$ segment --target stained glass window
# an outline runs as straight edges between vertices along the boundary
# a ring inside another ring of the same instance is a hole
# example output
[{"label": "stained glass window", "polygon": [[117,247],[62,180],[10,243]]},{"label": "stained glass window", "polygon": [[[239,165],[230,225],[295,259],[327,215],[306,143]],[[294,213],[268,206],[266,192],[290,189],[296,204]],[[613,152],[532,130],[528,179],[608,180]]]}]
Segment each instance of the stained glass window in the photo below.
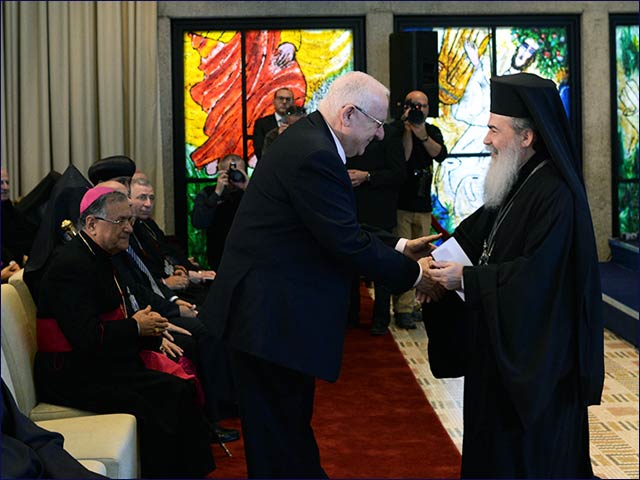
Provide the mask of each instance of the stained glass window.
[{"label": "stained glass window", "polygon": [[519,24],[515,19],[509,24],[499,24],[491,18],[464,19],[448,21],[442,18],[396,17],[396,31],[414,31],[419,30],[436,31],[438,35],[439,88],[440,116],[431,120],[442,132],[450,154],[445,161],[436,165],[431,193],[434,216],[443,228],[451,232],[465,218],[483,204],[483,186],[490,159],[483,143],[487,130],[490,102],[490,77],[495,74],[502,75],[523,72],[533,73],[556,82],[568,116],[572,105],[569,85],[575,84],[575,78],[571,76],[571,48],[570,41],[573,23],[559,21]]},{"label": "stained glass window", "polygon": [[615,55],[615,65],[612,82],[615,113],[615,123],[612,137],[613,147],[613,199],[614,215],[613,224],[614,236],[628,238],[638,233],[638,211],[639,197],[638,188],[639,166],[638,154],[639,116],[639,73],[638,69],[639,29],[635,18],[636,25],[611,25],[615,36],[613,48]]},{"label": "stained glass window", "polygon": [[[293,91],[295,104],[312,112],[334,79],[357,66],[356,37],[359,29],[346,28],[255,29],[243,28],[216,30],[182,28],[180,43],[182,66],[180,81],[183,86],[183,100],[184,164],[177,167],[184,172],[186,203],[176,199],[176,212],[182,210],[183,215],[177,213],[176,233],[186,232],[189,253],[202,265],[206,265],[206,232],[192,228],[189,217],[196,194],[207,185],[215,185],[218,160],[231,152],[247,160],[250,175],[257,161],[251,136],[255,120],[274,112],[273,100],[276,91],[284,87]],[[323,24],[331,24],[330,20],[324,19]],[[288,25],[296,23],[289,20]]]}]

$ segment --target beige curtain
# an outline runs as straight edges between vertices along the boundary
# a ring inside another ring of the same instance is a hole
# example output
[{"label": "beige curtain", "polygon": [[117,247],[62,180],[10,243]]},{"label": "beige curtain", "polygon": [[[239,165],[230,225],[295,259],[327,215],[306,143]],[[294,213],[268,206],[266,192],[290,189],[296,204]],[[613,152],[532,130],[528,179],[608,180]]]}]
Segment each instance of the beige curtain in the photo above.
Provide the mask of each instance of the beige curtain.
[{"label": "beige curtain", "polygon": [[100,158],[122,153],[132,158],[154,183],[158,200],[156,216],[164,212],[157,68],[157,2],[145,1],[128,2],[90,1],[6,2],[2,3],[1,151],[3,164],[8,167],[14,198],[26,194],[53,169],[61,173],[72,163],[85,175],[91,163]]}]

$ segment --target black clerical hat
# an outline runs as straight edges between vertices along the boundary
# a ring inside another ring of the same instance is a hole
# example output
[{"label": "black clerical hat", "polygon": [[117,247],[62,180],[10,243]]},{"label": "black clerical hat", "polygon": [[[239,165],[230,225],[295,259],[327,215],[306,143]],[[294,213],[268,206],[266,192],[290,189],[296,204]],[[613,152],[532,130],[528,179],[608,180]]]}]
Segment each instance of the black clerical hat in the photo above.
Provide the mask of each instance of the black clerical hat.
[{"label": "black clerical hat", "polygon": [[120,155],[116,155],[101,159],[95,162],[88,170],[88,175],[91,182],[95,185],[99,183],[119,177],[131,177],[135,173],[136,167],[134,162],[128,157]]},{"label": "black clerical hat", "polygon": [[490,112],[497,114],[511,117],[530,118],[533,116],[523,98],[523,90],[539,90],[552,89],[555,93],[557,89],[553,81],[545,79],[533,74],[525,73],[519,73],[513,75],[497,76],[491,77],[491,103]]}]

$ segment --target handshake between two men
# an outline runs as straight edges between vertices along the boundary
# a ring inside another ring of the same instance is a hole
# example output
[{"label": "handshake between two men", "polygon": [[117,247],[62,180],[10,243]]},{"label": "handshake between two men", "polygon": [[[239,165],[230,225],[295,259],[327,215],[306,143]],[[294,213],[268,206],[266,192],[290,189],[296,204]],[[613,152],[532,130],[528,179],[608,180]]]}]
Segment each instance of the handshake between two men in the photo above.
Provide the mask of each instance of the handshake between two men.
[{"label": "handshake between two men", "polygon": [[463,265],[453,262],[438,262],[433,259],[431,254],[436,247],[432,242],[438,240],[442,235],[438,234],[421,237],[407,241],[403,253],[419,263],[422,269],[422,277],[416,286],[416,298],[420,303],[434,301],[439,301],[444,295],[447,290],[459,289],[461,285],[462,271]]}]

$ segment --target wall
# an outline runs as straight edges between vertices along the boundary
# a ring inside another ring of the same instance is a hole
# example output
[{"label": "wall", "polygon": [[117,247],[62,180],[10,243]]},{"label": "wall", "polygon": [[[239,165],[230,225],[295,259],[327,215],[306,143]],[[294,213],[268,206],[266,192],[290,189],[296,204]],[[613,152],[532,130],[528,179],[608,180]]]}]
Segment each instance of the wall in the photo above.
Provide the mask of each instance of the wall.
[{"label": "wall", "polygon": [[[388,39],[393,30],[393,15],[503,15],[552,14],[581,14],[582,107],[584,175],[593,218],[600,259],[605,261],[609,256],[608,240],[611,236],[611,164],[609,54],[609,13],[639,13],[638,1],[593,2],[589,1],[539,2],[463,1],[402,2],[384,1],[293,1],[261,2],[257,1],[237,2],[183,2],[159,1],[158,6],[158,37],[163,156],[165,191],[172,192],[173,173],[171,87],[170,22],[172,18],[208,17],[212,18],[251,17],[322,16],[366,16],[366,47],[367,71],[388,86],[389,82],[388,56],[389,52]],[[167,198],[165,206],[166,230],[174,232],[173,198]]]}]

